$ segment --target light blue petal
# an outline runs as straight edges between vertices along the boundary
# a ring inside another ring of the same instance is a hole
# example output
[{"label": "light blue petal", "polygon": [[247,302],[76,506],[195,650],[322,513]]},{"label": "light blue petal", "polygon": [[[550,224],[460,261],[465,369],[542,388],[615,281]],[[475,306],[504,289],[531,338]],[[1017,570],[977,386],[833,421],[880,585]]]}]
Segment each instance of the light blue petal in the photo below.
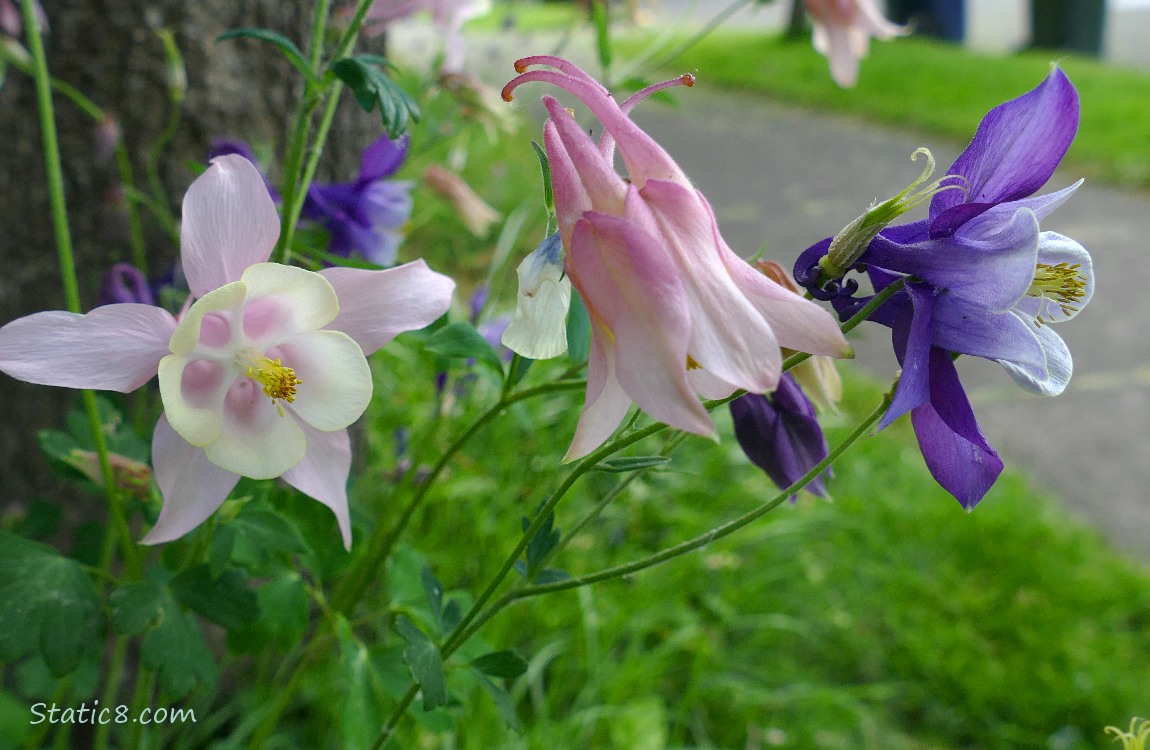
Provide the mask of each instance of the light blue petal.
[{"label": "light blue petal", "polygon": [[1026,319],[1026,324],[1035,335],[1041,346],[1045,355],[1045,368],[1035,368],[1015,361],[997,360],[1005,368],[1017,385],[1027,391],[1038,395],[1055,396],[1060,394],[1066,387],[1071,377],[1073,368],[1072,358],[1068,348],[1058,334],[1048,325],[1038,326]]}]

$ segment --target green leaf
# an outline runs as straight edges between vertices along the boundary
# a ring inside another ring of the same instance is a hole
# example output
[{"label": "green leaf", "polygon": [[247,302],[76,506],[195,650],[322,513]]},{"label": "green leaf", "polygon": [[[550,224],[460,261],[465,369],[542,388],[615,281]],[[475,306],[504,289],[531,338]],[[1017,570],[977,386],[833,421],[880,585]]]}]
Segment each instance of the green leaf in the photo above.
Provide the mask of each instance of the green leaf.
[{"label": "green leaf", "polygon": [[317,82],[317,77],[308,60],[293,42],[280,34],[266,29],[244,27],[229,31],[216,38],[216,42],[240,38],[251,38],[270,43],[277,47],[284,55],[286,59],[312,83]]},{"label": "green leaf", "polygon": [[234,543],[230,558],[251,571],[261,569],[270,559],[287,557],[293,554],[304,554],[309,551],[309,547],[294,524],[279,514],[259,509],[253,504],[248,504],[224,527],[234,534]]},{"label": "green leaf", "polygon": [[404,660],[408,665],[416,681],[420,684],[423,695],[423,708],[427,711],[446,704],[448,697],[441,654],[434,642],[405,616],[401,615],[396,618],[396,631],[408,644],[403,653]]},{"label": "green leaf", "polygon": [[374,717],[377,712],[372,699],[373,665],[367,648],[354,634],[346,619],[338,615],[336,631],[340,646],[341,664],[343,668],[341,691],[342,697],[342,719],[340,726],[343,748],[365,748],[370,746],[375,739],[378,731],[378,722]]},{"label": "green leaf", "polygon": [[544,585],[568,580],[572,577],[569,573],[561,569],[553,568],[545,568],[530,578],[531,582],[538,585]]},{"label": "green leaf", "polygon": [[351,89],[361,107],[367,112],[378,107],[382,122],[390,138],[394,139],[407,130],[410,120],[418,121],[420,114],[418,107],[408,94],[393,81],[383,70],[391,65],[383,58],[372,55],[361,55],[338,60],[331,67],[331,71]]},{"label": "green leaf", "polygon": [[528,372],[535,360],[515,354],[512,360],[508,377],[509,385],[512,387],[519,384]]},{"label": "green leaf", "polygon": [[235,651],[250,653],[260,653],[273,644],[286,651],[302,639],[307,628],[310,609],[310,599],[299,573],[294,570],[288,570],[260,585],[256,593],[260,616],[244,627],[230,632],[228,636],[229,648]]},{"label": "green leaf", "polygon": [[83,565],[61,555],[52,547],[5,532],[0,532],[0,661],[10,661],[30,653],[37,653],[44,659],[53,675],[60,677],[74,671],[85,654],[91,654],[101,644],[103,619],[99,597]]},{"label": "green leaf", "polygon": [[160,684],[172,700],[180,700],[198,684],[207,685],[214,683],[218,675],[217,667],[198,626],[182,608],[162,579],[164,573],[158,573],[148,580],[126,584],[114,591],[109,599],[113,625],[118,632],[133,635],[144,634],[140,644],[141,659],[145,667],[157,673]]},{"label": "green leaf", "polygon": [[245,585],[245,576],[234,568],[225,571],[218,577],[213,578],[209,564],[201,564],[182,572],[170,582],[170,588],[177,601],[202,615],[206,618],[229,630],[238,628],[256,619],[260,615],[256,593]]},{"label": "green leaf", "polygon": [[568,357],[572,363],[581,363],[587,361],[590,349],[590,319],[585,306],[577,290],[573,288],[567,322]]},{"label": "green leaf", "polygon": [[544,204],[549,216],[553,216],[555,212],[553,190],[551,179],[551,172],[548,158],[542,147],[536,142],[532,140],[531,144],[539,160],[542,175],[544,191]]},{"label": "green leaf", "polygon": [[623,473],[667,465],[672,459],[668,456],[656,456],[628,456],[612,458],[601,462],[594,467],[596,471],[600,471],[612,473]]},{"label": "green leaf", "polygon": [[443,624],[442,618],[443,612],[443,590],[442,586],[429,567],[424,566],[421,571],[421,579],[426,597],[434,620],[437,626],[442,630]]},{"label": "green leaf", "polygon": [[513,703],[507,691],[482,674],[475,675],[479,682],[493,699],[507,726],[515,732],[519,732],[521,726]]},{"label": "green leaf", "polygon": [[487,341],[470,323],[456,322],[439,329],[425,343],[425,350],[454,359],[473,359],[489,367],[502,376],[503,372],[503,364],[496,352]]},{"label": "green leaf", "polygon": [[501,650],[483,655],[473,660],[471,666],[483,673],[495,677],[513,679],[526,672],[528,665],[524,658],[512,650]]},{"label": "green leaf", "polygon": [[[554,528],[554,512],[550,511],[526,547],[526,558],[528,570],[527,574],[530,578],[545,558],[558,543],[561,538],[561,531]],[[524,532],[530,527],[531,523],[525,516],[520,519]]]}]

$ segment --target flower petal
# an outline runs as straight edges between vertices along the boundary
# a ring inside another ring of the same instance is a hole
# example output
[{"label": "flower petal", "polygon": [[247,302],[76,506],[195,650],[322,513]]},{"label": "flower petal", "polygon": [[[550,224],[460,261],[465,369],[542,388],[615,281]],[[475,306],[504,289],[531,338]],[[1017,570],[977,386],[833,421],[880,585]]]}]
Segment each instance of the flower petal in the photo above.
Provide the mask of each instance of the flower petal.
[{"label": "flower petal", "polygon": [[581,458],[603,444],[621,423],[632,403],[615,376],[615,351],[610,334],[601,324],[592,319],[592,338],[588,361],[588,375],[585,402],[579,422],[571,444],[563,459],[565,463]]},{"label": "flower petal", "polygon": [[245,336],[262,348],[302,331],[314,331],[332,322],[340,312],[340,303],[336,292],[328,280],[320,274],[297,267],[273,263],[260,263],[248,267],[242,274],[241,281],[246,287],[242,324]]},{"label": "flower petal", "polygon": [[306,438],[299,423],[288,407],[283,407],[283,414],[269,399],[255,381],[249,378],[238,378],[232,385],[224,402],[222,426],[218,438],[203,448],[210,461],[223,469],[255,479],[267,479],[277,477],[302,460],[306,452]]},{"label": "flower petal", "polygon": [[406,133],[393,141],[384,134],[365,149],[362,158],[358,181],[361,183],[377,181],[391,176],[401,167],[405,159],[409,148],[410,136]]},{"label": "flower petal", "polygon": [[330,508],[336,516],[345,548],[350,551],[352,538],[347,493],[347,483],[351,462],[351,450],[349,437],[346,430],[322,432],[304,424],[303,428],[307,441],[307,453],[302,460],[282,475],[283,480],[300,491]]},{"label": "flower petal", "polygon": [[323,330],[299,334],[283,342],[268,353],[269,357],[282,359],[284,365],[293,368],[299,380],[296,398],[290,408],[295,415],[320,431],[333,431],[345,428],[361,416],[370,402],[373,386],[371,372],[361,349],[351,337],[339,331]]},{"label": "flower petal", "polygon": [[1046,356],[1031,327],[1027,325],[1022,317],[1011,312],[997,313],[955,301],[951,296],[944,293],[935,298],[932,327],[932,344],[944,350],[1001,361],[1010,361],[1037,372],[1045,372]]},{"label": "flower petal", "polygon": [[1052,396],[1059,395],[1067,386],[1072,374],[1073,368],[1072,358],[1068,348],[1060,336],[1047,325],[1037,326],[1032,319],[1021,320],[1030,330],[1035,337],[1044,355],[1043,366],[1036,366],[1029,362],[1021,362],[1014,359],[996,359],[1008,371],[1015,383],[1026,391],[1040,395]]},{"label": "flower petal", "polygon": [[911,301],[911,305],[904,305],[898,313],[892,331],[896,353],[903,367],[892,402],[876,428],[882,430],[905,413],[922,405],[930,400],[930,383],[929,378],[935,290],[926,284],[908,283],[905,288]]},{"label": "flower petal", "polygon": [[962,203],[996,204],[1030,196],[1046,183],[1065,154],[1077,131],[1079,116],[1078,96],[1073,86],[1060,69],[1055,66],[1041,84],[1030,92],[997,106],[984,117],[971,143],[946,172],[966,177],[969,193],[950,189],[939,193],[933,198],[930,210],[932,218],[947,209]]},{"label": "flower petal", "polygon": [[210,291],[239,279],[246,267],[267,261],[279,236],[280,220],[260,174],[254,165],[242,156],[230,154],[215,158],[206,172],[193,182],[184,197],[181,230],[181,263],[193,297],[202,297]]},{"label": "flower petal", "polygon": [[157,522],[142,540],[142,544],[158,544],[179,538],[200,524],[219,508],[238,481],[239,475],[221,468],[210,462],[202,449],[190,445],[173,430],[165,417],[161,416],[155,428],[152,446],[152,459],[156,480],[163,498],[163,505]]},{"label": "flower petal", "polygon": [[223,407],[225,398],[238,376],[229,363],[216,362],[173,354],[162,359],[159,368],[159,380],[164,412],[173,430],[193,446],[202,447],[217,441],[223,426]]},{"label": "flower petal", "polygon": [[709,436],[714,434],[713,423],[687,381],[687,340],[691,326],[687,297],[678,271],[667,259],[663,245],[625,218],[590,211],[574,228],[571,252],[572,266],[579,269],[579,277],[573,278],[593,318],[598,318],[614,340],[615,374],[624,391],[641,408],[656,419],[683,430]]},{"label": "flower petal", "polygon": [[968,510],[972,510],[994,483],[1003,469],[1003,462],[981,433],[948,352],[935,348],[931,354],[931,401],[918,407],[912,413],[912,421],[924,459],[933,477]]},{"label": "flower petal", "polygon": [[338,295],[340,308],[339,314],[326,328],[347,333],[362,349],[365,355],[372,354],[402,332],[420,329],[432,323],[447,311],[456,284],[452,279],[430,270],[422,259],[398,267],[376,271],[347,268],[330,268],[320,272],[332,285]]},{"label": "flower petal", "polygon": [[169,352],[167,342],[176,326],[174,318],[162,308],[142,304],[124,303],[101,306],[84,315],[58,311],[41,312],[15,320],[0,328],[0,370],[15,378],[35,384],[129,392],[139,388],[156,374],[160,360]]},{"label": "flower petal", "polygon": [[1087,305],[1092,297],[1095,283],[1091,256],[1077,241],[1053,232],[1042,232],[1039,237],[1039,244],[1037,258],[1038,263],[1054,266],[1064,263],[1070,266],[1078,266],[1079,276],[1084,280],[1081,295],[1072,305],[1068,305],[1065,310],[1060,306],[1047,299],[1035,297],[1025,297],[1014,307],[1015,311],[1034,317],[1041,315],[1045,322],[1058,323],[1074,318],[1079,311]]}]

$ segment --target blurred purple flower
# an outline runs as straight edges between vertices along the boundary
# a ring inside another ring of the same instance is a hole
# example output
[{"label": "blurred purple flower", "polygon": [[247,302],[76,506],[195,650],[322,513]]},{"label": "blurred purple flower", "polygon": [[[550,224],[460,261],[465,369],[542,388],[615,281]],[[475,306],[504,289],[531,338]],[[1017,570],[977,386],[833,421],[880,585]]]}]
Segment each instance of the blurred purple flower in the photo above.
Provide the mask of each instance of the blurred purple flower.
[{"label": "blurred purple flower", "polygon": [[[784,373],[780,378],[777,388],[769,394],[745,394],[729,403],[737,440],[748,458],[768,475],[781,490],[795,483],[828,455],[827,443],[817,419],[813,405],[790,373]],[[828,497],[824,480],[833,477],[830,468],[805,485],[806,490],[819,497]]]},{"label": "blurred purple flower", "polygon": [[121,262],[113,265],[104,277],[101,288],[99,300],[100,305],[123,303],[136,303],[150,305],[155,305],[155,299],[146,277],[139,269],[128,263]]},{"label": "blurred purple flower", "polygon": [[403,238],[402,229],[410,217],[412,208],[411,181],[388,180],[402,165],[407,155],[409,137],[405,135],[393,141],[384,136],[372,143],[364,152],[358,178],[351,183],[314,184],[310,187],[302,212],[303,218],[319,222],[332,234],[328,252],[346,258],[355,252],[370,262],[384,267],[394,264],[398,247]]},{"label": "blurred purple flower", "polygon": [[[20,37],[23,32],[23,17],[18,0],[0,0],[0,31],[14,38]],[[49,28],[48,20],[38,0],[34,0],[33,6],[35,15],[41,30],[46,32]]]}]

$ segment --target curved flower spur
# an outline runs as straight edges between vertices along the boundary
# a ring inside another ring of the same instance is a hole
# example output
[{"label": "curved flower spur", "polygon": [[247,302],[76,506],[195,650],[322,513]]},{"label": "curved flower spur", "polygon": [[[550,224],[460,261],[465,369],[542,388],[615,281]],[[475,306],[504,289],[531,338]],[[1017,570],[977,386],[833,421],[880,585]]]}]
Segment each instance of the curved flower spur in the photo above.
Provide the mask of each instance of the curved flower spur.
[{"label": "curved flower spur", "polygon": [[346,486],[352,456],[346,428],[365,411],[373,391],[366,357],[400,332],[426,327],[448,309],[454,281],[428,269],[422,259],[382,272],[335,267],[316,273],[267,261],[279,236],[280,220],[258,170],[241,155],[218,156],[184,195],[180,259],[194,301],[178,320],[160,307],[136,303],[107,304],[83,315],[54,311],[33,314],[0,327],[0,370],[27,383],[131,392],[158,374],[164,409],[153,434],[152,461],[164,502],[158,521],[143,541],[148,544],[169,541],[189,532],[220,506],[242,475],[257,479],[280,478],[333,510],[346,547],[351,545],[351,532]]},{"label": "curved flower spur", "polygon": [[[576,96],[601,122],[605,131],[597,145],[555,97],[542,97],[550,117],[544,132],[566,272],[589,310],[592,334],[586,403],[566,461],[582,457],[602,444],[619,425],[633,401],[655,419],[692,433],[714,435],[714,424],[698,397],[722,398],[739,389],[762,394],[778,386],[782,362],[780,347],[841,358],[851,351],[830,313],[764,277],[730,249],[719,232],[712,209],[668,154],[627,116],[630,109],[653,92],[672,86],[694,84],[690,75],[645,88],[619,105],[604,87],[572,63],[554,56],[535,56],[516,61],[517,76],[503,88],[503,99],[510,101],[515,88],[532,81],[550,83]],[[619,177],[613,164],[616,145],[630,179]],[[541,64],[553,70],[527,70]]]}]

